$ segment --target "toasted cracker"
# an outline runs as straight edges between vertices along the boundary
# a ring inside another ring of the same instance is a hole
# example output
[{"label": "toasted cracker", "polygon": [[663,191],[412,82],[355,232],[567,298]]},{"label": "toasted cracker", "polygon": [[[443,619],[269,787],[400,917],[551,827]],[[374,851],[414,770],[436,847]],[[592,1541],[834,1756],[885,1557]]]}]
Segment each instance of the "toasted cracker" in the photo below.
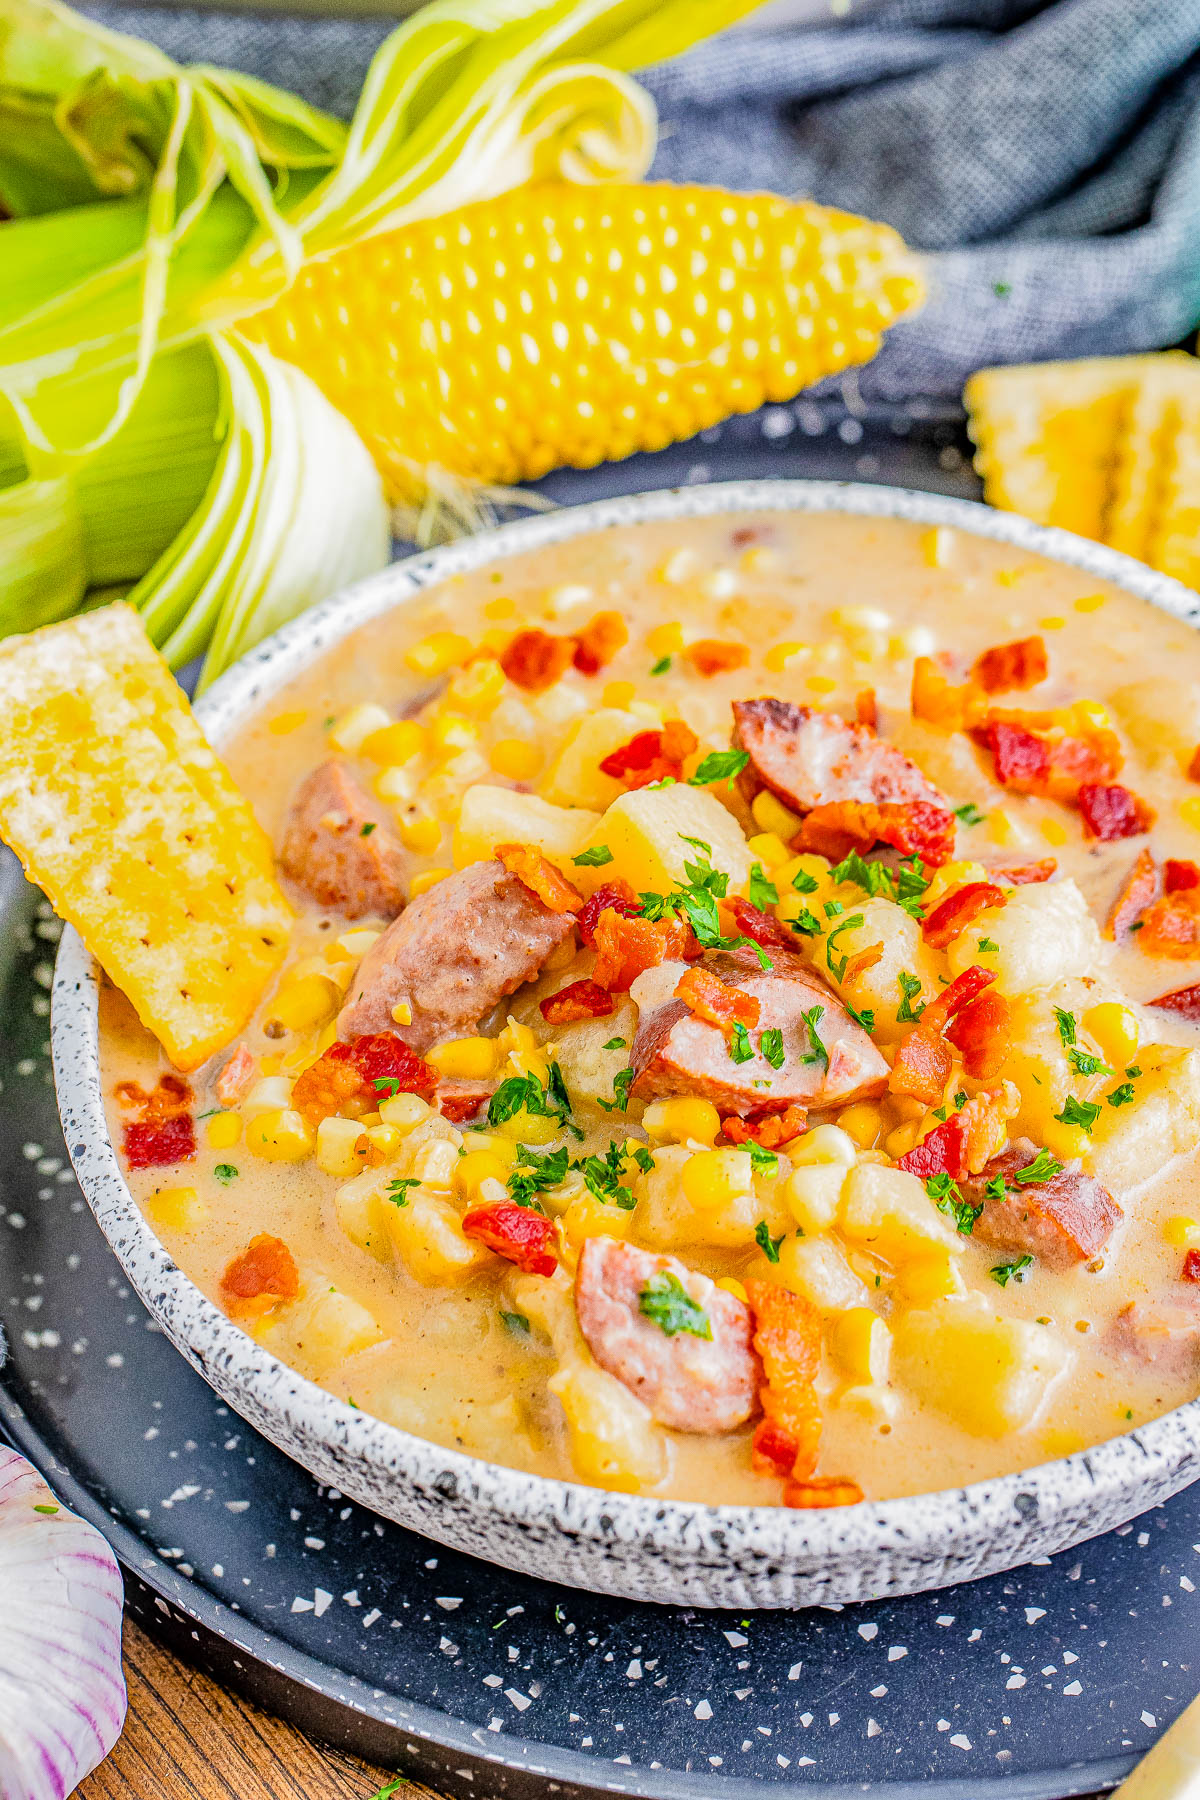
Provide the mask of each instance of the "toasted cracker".
[{"label": "toasted cracker", "polygon": [[1179,398],[1198,378],[1197,364],[1187,357],[1163,357],[1144,370],[1128,392],[1118,440],[1112,498],[1104,536],[1110,546],[1143,560],[1152,560],[1152,542],[1157,532],[1164,505],[1167,480],[1178,423]]},{"label": "toasted cracker", "polygon": [[63,918],[70,922],[180,1070],[195,1070],[246,1024],[285,954],[293,915],[274,878],[271,846],[229,773],[206,742],[181,691],[148,639],[134,609],[114,605],[0,644],[0,832]]},{"label": "toasted cracker", "polygon": [[1159,507],[1150,529],[1147,557],[1154,567],[1194,588],[1200,586],[1200,363],[1192,362],[1190,381],[1180,384],[1163,449],[1163,474],[1159,491]]}]

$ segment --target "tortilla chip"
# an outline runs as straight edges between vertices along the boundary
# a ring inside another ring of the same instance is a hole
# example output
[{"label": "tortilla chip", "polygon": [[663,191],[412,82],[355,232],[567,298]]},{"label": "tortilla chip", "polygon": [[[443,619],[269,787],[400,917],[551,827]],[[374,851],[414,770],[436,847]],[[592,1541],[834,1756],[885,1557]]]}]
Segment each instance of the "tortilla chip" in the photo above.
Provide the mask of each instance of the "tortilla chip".
[{"label": "tortilla chip", "polygon": [[271,845],[228,772],[204,739],[186,700],[129,606],[115,605],[0,643],[0,833],[63,918],[70,922],[180,1070],[194,1071],[246,1024],[285,955],[293,915],[274,878]]}]

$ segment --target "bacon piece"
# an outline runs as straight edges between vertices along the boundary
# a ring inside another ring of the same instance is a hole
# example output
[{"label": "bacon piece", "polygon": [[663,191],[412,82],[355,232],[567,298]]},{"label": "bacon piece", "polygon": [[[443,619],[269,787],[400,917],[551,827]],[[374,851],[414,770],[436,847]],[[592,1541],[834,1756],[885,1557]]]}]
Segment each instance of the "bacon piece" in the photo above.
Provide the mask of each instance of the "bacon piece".
[{"label": "bacon piece", "polygon": [[155,1122],[132,1122],[124,1124],[123,1147],[128,1168],[135,1169],[169,1165],[194,1159],[196,1148],[194,1124],[190,1115],[183,1114]]},{"label": "bacon piece", "polygon": [[639,917],[643,908],[630,885],[621,879],[603,885],[590,896],[580,911],[577,921],[580,936],[584,944],[591,949],[595,946],[595,927],[600,914],[606,910],[613,910],[627,918]]},{"label": "bacon piece", "polygon": [[1200,885],[1200,866],[1189,860],[1167,859],[1163,867],[1164,892],[1168,894],[1193,889]]},{"label": "bacon piece", "polygon": [[1049,857],[1036,862],[1020,865],[994,867],[989,871],[996,881],[1008,886],[1039,884],[1050,880],[1057,871],[1057,862],[1055,858]]},{"label": "bacon piece", "polygon": [[939,1033],[919,1024],[900,1041],[889,1077],[889,1089],[892,1093],[909,1096],[929,1105],[935,1105],[941,1098],[952,1069],[952,1054]]},{"label": "bacon piece", "polygon": [[221,1278],[221,1293],[231,1314],[244,1316],[262,1313],[279,1303],[296,1299],[300,1290],[299,1273],[294,1259],[287,1245],[278,1237],[263,1232],[252,1239],[245,1250],[229,1262]]},{"label": "bacon piece", "polygon": [[881,961],[884,953],[883,942],[865,947],[848,958],[841,980],[843,987],[851,986],[861,975]]},{"label": "bacon piece", "polygon": [[720,908],[730,914],[734,929],[728,934],[745,936],[767,949],[795,949],[795,938],[781,922],[762,911],[744,898],[734,896],[720,903]]},{"label": "bacon piece", "polygon": [[1003,786],[1021,792],[1052,796],[1075,803],[1081,786],[1107,783],[1120,769],[1123,760],[1119,741],[1111,731],[1097,730],[1075,735],[1047,732],[1037,728],[1049,715],[991,715],[976,736],[992,753],[996,778]]},{"label": "bacon piece", "polygon": [[797,1104],[790,1104],[781,1111],[752,1114],[744,1119],[736,1115],[729,1115],[722,1120],[722,1129],[727,1141],[736,1144],[753,1140],[765,1149],[774,1150],[800,1136],[807,1127],[807,1109]]},{"label": "bacon piece", "polygon": [[137,1110],[140,1122],[147,1124],[158,1124],[175,1118],[188,1111],[192,1101],[192,1089],[182,1077],[173,1073],[163,1073],[153,1089],[147,1092],[135,1081],[121,1081],[114,1089],[115,1096],[123,1106]]},{"label": "bacon piece", "polygon": [[875,733],[878,727],[878,708],[876,692],[873,687],[866,687],[859,691],[855,700],[855,713],[856,723]]},{"label": "bacon piece", "polygon": [[686,646],[682,653],[701,677],[707,678],[743,667],[750,662],[750,652],[746,645],[728,641],[703,639]]},{"label": "bacon piece", "polygon": [[616,1009],[612,995],[592,979],[584,978],[571,983],[539,1003],[543,1019],[550,1025],[559,1025],[585,1019],[609,1016]]},{"label": "bacon piece", "polygon": [[585,675],[594,675],[610,663],[628,641],[628,627],[622,614],[614,610],[597,613],[576,637],[573,661],[575,668]]},{"label": "bacon piece", "polygon": [[467,1212],[461,1221],[464,1235],[482,1243],[526,1273],[548,1277],[553,1275],[559,1263],[555,1250],[556,1230],[554,1222],[541,1213],[507,1199],[479,1206]]},{"label": "bacon piece", "polygon": [[669,720],[661,729],[642,732],[604,758],[599,765],[600,771],[620,781],[630,790],[640,789],[653,782],[668,779],[680,780],[684,759],[696,749],[699,740],[682,720]]},{"label": "bacon piece", "polygon": [[984,728],[983,737],[993,757],[995,777],[1002,786],[1013,788],[1018,792],[1043,793],[1048,789],[1051,763],[1048,744],[1044,738],[1020,725],[1001,721],[992,721]]},{"label": "bacon piece", "polygon": [[694,958],[700,954],[700,947],[689,925],[676,918],[653,922],[637,917],[628,917],[611,908],[599,914],[593,936],[598,955],[592,976],[598,985],[610,992],[626,992],[639,975],[665,961]]},{"label": "bacon piece", "polygon": [[921,1022],[926,1027],[938,1031],[944,1031],[949,1020],[973,1000],[987,987],[996,980],[995,972],[986,970],[981,965],[972,965],[957,976],[925,1007]]},{"label": "bacon piece", "polygon": [[438,1110],[450,1123],[459,1124],[475,1117],[494,1090],[493,1085],[470,1080],[444,1080],[439,1082],[434,1097]]},{"label": "bacon piece", "polygon": [[1180,1278],[1189,1283],[1200,1283],[1200,1250],[1193,1249],[1186,1251]]},{"label": "bacon piece", "polygon": [[[999,1155],[987,1161],[975,1179],[964,1181],[963,1194],[982,1209],[973,1232],[979,1240],[1001,1250],[1033,1254],[1048,1267],[1065,1270],[1095,1257],[1104,1249],[1123,1216],[1122,1209],[1097,1179],[1083,1173],[1077,1162],[1063,1166],[1048,1181],[1020,1183],[1013,1177],[1036,1160],[1039,1147],[1027,1138],[1017,1138]],[[987,1194],[987,1185],[1002,1176],[1006,1184],[999,1197]]]},{"label": "bacon piece", "polygon": [[725,983],[709,968],[695,964],[682,975],[674,990],[675,998],[680,999],[694,1016],[717,1027],[728,1042],[732,1042],[735,1027],[739,1024],[749,1029],[758,1024],[761,1008],[757,998]]},{"label": "bacon piece", "polygon": [[1193,985],[1164,994],[1145,1004],[1160,1009],[1170,1011],[1191,1022],[1200,1022],[1200,985]]},{"label": "bacon piece", "polygon": [[950,860],[954,850],[955,822],[952,812],[924,801],[874,803],[842,800],[818,805],[809,812],[793,842],[800,851],[814,851],[838,863],[854,849],[864,854],[877,843],[886,843],[904,855],[917,855],[931,868]]},{"label": "bacon piece", "polygon": [[965,1071],[972,1079],[987,1080],[998,1074],[1008,1056],[1011,1009],[1003,996],[986,992],[960,1010],[946,1027],[946,1037],[961,1053]]},{"label": "bacon piece", "polygon": [[507,677],[526,692],[542,692],[553,686],[573,663],[576,653],[576,639],[569,636],[556,636],[537,628],[527,628],[516,632],[501,652],[498,659]]},{"label": "bacon piece", "polygon": [[584,897],[540,851],[527,844],[504,843],[496,846],[494,857],[551,911],[559,914],[578,913],[584,905]]},{"label": "bacon piece", "polygon": [[215,1096],[222,1106],[229,1107],[235,1106],[245,1096],[253,1082],[258,1065],[257,1060],[245,1045],[240,1045],[224,1066],[215,1084]]},{"label": "bacon piece", "polygon": [[815,1384],[820,1361],[821,1339],[820,1315],[807,1299],[773,1283],[748,1278],[745,1287],[755,1326],[753,1345],[762,1362],[765,1381],[760,1396],[764,1417],[754,1436],[752,1451],[754,1466],[761,1472],[773,1472],[795,1481],[807,1481],[815,1471],[820,1443],[821,1419]]},{"label": "bacon piece", "polygon": [[939,1124],[922,1140],[897,1160],[896,1166],[924,1180],[944,1172],[957,1181],[968,1173],[966,1131],[959,1114],[951,1114],[946,1121]]},{"label": "bacon piece", "polygon": [[987,882],[973,882],[956,889],[937,905],[922,923],[922,937],[933,948],[944,949],[983,912],[1005,906],[1008,898],[999,887]]},{"label": "bacon piece", "polygon": [[1148,955],[1180,960],[1193,960],[1200,956],[1200,889],[1188,888],[1164,895],[1144,912],[1138,938],[1139,947]]},{"label": "bacon piece", "polygon": [[812,1477],[802,1481],[788,1481],[784,1489],[783,1500],[785,1507],[807,1510],[847,1506],[861,1503],[865,1496],[859,1484],[850,1477]]},{"label": "bacon piece", "polygon": [[1121,785],[1087,782],[1079,786],[1077,800],[1087,834],[1102,841],[1112,841],[1138,835],[1149,830],[1154,821],[1154,812],[1145,802]]},{"label": "bacon piece", "polygon": [[1200,782],[1200,744],[1194,751],[1188,765],[1186,773],[1191,780]]},{"label": "bacon piece", "polygon": [[380,1100],[400,1092],[411,1092],[430,1099],[439,1081],[436,1072],[393,1033],[361,1035],[353,1040],[334,1043],[297,1078],[292,1093],[292,1105],[314,1125],[332,1114],[355,1117],[377,1110]]},{"label": "bacon piece", "polygon": [[1160,1298],[1135,1302],[1125,1307],[1114,1322],[1109,1341],[1113,1349],[1172,1378],[1190,1376],[1200,1369],[1200,1295],[1191,1283],[1169,1291]]},{"label": "bacon piece", "polygon": [[1048,672],[1048,659],[1044,638],[1036,635],[986,649],[976,660],[968,678],[989,693],[1032,688],[1046,679]]},{"label": "bacon piece", "polygon": [[1125,879],[1109,913],[1102,934],[1111,941],[1116,941],[1125,935],[1158,893],[1159,877],[1156,862],[1148,847],[1142,847]]},{"label": "bacon piece", "polygon": [[910,708],[913,717],[948,731],[973,729],[982,723],[986,715],[986,696],[977,685],[969,681],[960,685],[953,685],[931,657],[920,656],[914,660]]}]

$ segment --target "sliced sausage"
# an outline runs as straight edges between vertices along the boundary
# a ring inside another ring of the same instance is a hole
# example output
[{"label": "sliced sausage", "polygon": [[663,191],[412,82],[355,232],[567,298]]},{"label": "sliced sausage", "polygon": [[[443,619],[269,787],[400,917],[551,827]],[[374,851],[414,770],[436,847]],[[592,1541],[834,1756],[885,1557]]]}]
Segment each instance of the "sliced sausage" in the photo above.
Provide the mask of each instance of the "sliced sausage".
[{"label": "sliced sausage", "polygon": [[750,760],[739,779],[749,800],[764,787],[794,811],[804,814],[821,805],[843,801],[886,803],[926,802],[944,811],[950,809],[947,799],[899,749],[876,736],[868,726],[849,722],[835,714],[773,698],[766,697],[734,703],[733,745],[747,752]]},{"label": "sliced sausage", "polygon": [[[1103,1250],[1124,1215],[1121,1207],[1097,1179],[1083,1173],[1077,1161],[1066,1165],[1048,1181],[1019,1183],[1014,1178],[1017,1171],[1028,1167],[1038,1155],[1038,1147],[1029,1139],[1016,1139],[978,1174],[961,1184],[965,1197],[984,1208],[974,1227],[974,1237],[1001,1250],[1033,1254],[1048,1267],[1062,1270],[1092,1259]],[[988,1196],[987,1187],[998,1175],[1006,1179],[1002,1197]]]},{"label": "sliced sausage", "polygon": [[[395,1033],[419,1053],[445,1038],[464,1034],[505,997],[538,974],[550,952],[573,935],[575,915],[553,912],[497,861],[474,863],[422,893],[372,946],[360,965],[339,1019],[339,1034],[344,1040],[379,1031]],[[408,1006],[411,1022],[397,1021],[394,1009]]]},{"label": "sliced sausage", "polygon": [[[671,997],[654,1005],[652,992],[642,989],[648,1002],[640,1017],[630,1059],[634,1072],[631,1093],[645,1100],[679,1094],[699,1094],[712,1100],[723,1113],[749,1114],[798,1104],[811,1110],[842,1105],[854,1099],[871,1097],[886,1091],[889,1067],[863,1028],[853,1020],[832,990],[819,980],[797,953],[771,948],[772,968],[763,970],[754,954],[746,950],[706,952],[702,966],[759,1002],[759,1021],[748,1037],[754,1053],[746,1062],[735,1062],[721,1029],[695,1016],[682,1002]],[[783,1060],[778,1068],[762,1053],[762,1032],[779,1030]],[[812,1037],[806,1013],[818,1035]]]},{"label": "sliced sausage", "polygon": [[1152,1367],[1168,1378],[1181,1378],[1200,1371],[1200,1295],[1181,1288],[1176,1292],[1162,1298],[1131,1303],[1116,1317],[1109,1336],[1110,1347],[1117,1353]]},{"label": "sliced sausage", "polygon": [[[747,1304],[674,1257],[650,1253],[600,1235],[584,1241],[574,1288],[579,1326],[597,1362],[630,1389],[663,1425],[686,1432],[712,1434],[730,1431],[755,1413],[762,1370],[752,1344],[753,1320]],[[710,1338],[675,1327],[679,1316],[671,1313],[672,1284],[678,1284],[691,1322],[712,1332]]]},{"label": "sliced sausage", "polygon": [[383,808],[379,807],[341,762],[331,760],[315,768],[298,789],[289,811],[279,861],[284,873],[322,906],[354,918],[374,913],[394,919],[405,903],[406,857]]}]

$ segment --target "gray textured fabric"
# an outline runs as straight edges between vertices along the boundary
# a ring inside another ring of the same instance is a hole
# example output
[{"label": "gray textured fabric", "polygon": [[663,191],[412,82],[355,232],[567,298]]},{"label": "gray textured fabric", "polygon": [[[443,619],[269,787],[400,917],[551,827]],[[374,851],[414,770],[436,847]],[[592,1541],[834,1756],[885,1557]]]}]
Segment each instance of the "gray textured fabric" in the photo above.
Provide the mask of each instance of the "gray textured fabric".
[{"label": "gray textured fabric", "polygon": [[[730,34],[646,75],[662,111],[662,138],[654,172],[664,177],[804,194],[886,219],[928,254],[931,300],[919,318],[898,328],[860,382],[865,395],[897,400],[917,393],[957,395],[968,372],[987,363],[1118,352],[1169,345],[1200,320],[1200,0],[878,0],[841,27]],[[152,37],[178,59],[230,63],[282,84],[343,115],[350,111],[365,68],[387,27],[377,19],[333,22],[104,5],[85,9],[107,23]]]}]

